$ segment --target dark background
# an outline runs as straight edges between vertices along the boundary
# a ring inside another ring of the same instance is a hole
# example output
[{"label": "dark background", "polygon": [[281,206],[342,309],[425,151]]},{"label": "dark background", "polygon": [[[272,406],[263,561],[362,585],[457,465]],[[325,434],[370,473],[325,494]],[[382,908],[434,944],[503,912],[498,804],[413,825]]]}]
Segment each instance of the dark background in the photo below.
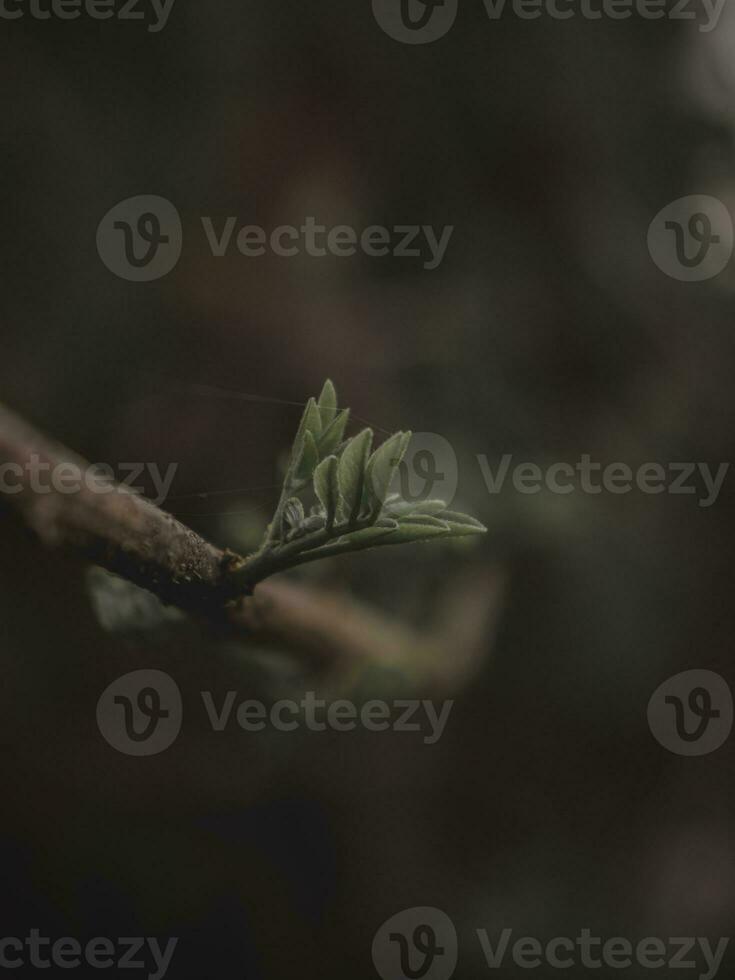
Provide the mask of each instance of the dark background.
[{"label": "dark background", "polygon": [[[696,192],[734,200],[730,18],[706,35],[690,23],[488,19],[481,2],[463,2],[449,35],[423,47],[398,44],[377,27],[368,2],[177,1],[165,31],[151,35],[139,23],[0,21],[0,259],[2,263],[0,399],[91,460],[179,462],[169,509],[218,544],[244,547],[271,511],[278,457],[293,435],[301,404],[331,375],[345,404],[378,427],[442,433],[452,442],[460,463],[460,502],[489,526],[489,536],[467,554],[421,546],[343,559],[300,576],[355,596],[428,631],[438,602],[459,588],[499,612],[481,640],[482,657],[461,687],[444,737],[433,747],[408,734],[216,735],[194,720],[168,752],[148,759],[125,758],[106,745],[94,724],[97,697],[126,670],[157,667],[175,676],[193,720],[199,690],[236,688],[252,695],[325,688],[349,696],[422,696],[421,650],[414,664],[337,666],[327,672],[180,628],[172,635],[110,636],[95,622],[80,568],[34,547],[4,513],[0,571],[2,936],[180,936],[170,978],[374,977],[370,943],[381,922],[404,907],[443,908],[459,929],[461,978],[489,975],[473,930],[552,938],[591,929],[604,937],[726,936],[732,928],[735,893],[733,739],[711,755],[687,760],[664,750],[647,729],[646,708],[653,690],[674,672],[704,667],[732,679],[732,484],[708,510],[690,496],[488,495],[474,456],[549,461],[722,461],[732,457],[733,267],[709,283],[687,284],[665,277],[645,249],[649,221],[669,201]],[[440,269],[393,258],[214,258],[203,246],[200,215],[272,227],[314,215],[326,224],[452,224],[456,229]],[[118,200],[157,193],[177,204],[185,226],[184,252],[177,268],[161,281],[137,285],[114,277],[96,254],[96,226]],[[446,657],[462,659],[466,631],[459,617]],[[224,490],[247,491],[199,499],[187,495]]]}]

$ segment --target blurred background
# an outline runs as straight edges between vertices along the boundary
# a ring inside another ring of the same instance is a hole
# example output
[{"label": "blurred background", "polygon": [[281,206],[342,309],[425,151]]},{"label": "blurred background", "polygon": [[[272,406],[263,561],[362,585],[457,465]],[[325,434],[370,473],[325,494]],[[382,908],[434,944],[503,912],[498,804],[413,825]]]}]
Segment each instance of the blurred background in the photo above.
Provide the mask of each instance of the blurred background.
[{"label": "blurred background", "polygon": [[[294,578],[354,598],[423,637],[441,636],[444,669],[424,663],[430,644],[365,663],[306,664],[290,652],[222,641],[184,623],[165,630],[107,631],[96,618],[82,567],[36,549],[3,511],[0,586],[3,793],[0,845],[4,881],[0,935],[180,937],[167,977],[376,977],[370,946],[381,923],[403,909],[427,905],[444,910],[458,929],[460,977],[526,975],[507,958],[502,971],[488,970],[475,930],[549,939],[589,930],[603,937],[728,936],[735,906],[733,739],[706,757],[680,757],[655,742],[645,716],[651,693],[671,675],[697,667],[731,678],[733,506],[729,479],[711,508],[689,495],[549,493],[488,492],[477,457],[537,462],[708,462],[716,469],[732,453],[734,266],[703,282],[680,282],[655,265],[647,246],[648,226],[665,205],[692,194],[709,194],[734,209],[735,15],[727,9],[711,32],[694,21],[489,18],[481,1],[461,3],[452,30],[431,44],[403,45],[381,29],[369,4],[177,0],[163,31],[135,21],[0,20],[2,338],[0,400],[90,460],[179,464],[165,508],[217,544],[247,551],[257,540],[276,501],[279,459],[293,437],[302,404],[331,376],[345,405],[380,432],[406,428],[447,438],[459,465],[457,505],[483,520],[490,532],[474,549],[414,546],[316,564]],[[407,733],[213,733],[201,708],[201,690],[266,698],[312,690],[358,699],[406,697],[455,698],[447,730],[434,746]],[[200,222],[298,226],[310,215],[327,226],[453,225],[452,240],[438,269],[401,256],[213,256]],[[95,726],[96,698],[120,674],[145,667],[167,671],[183,691],[185,725],[174,747],[140,760],[113,751]],[[181,259],[169,275],[151,282],[127,282],[104,265],[96,246],[98,224],[119,201],[157,194],[176,205],[184,229]]]}]

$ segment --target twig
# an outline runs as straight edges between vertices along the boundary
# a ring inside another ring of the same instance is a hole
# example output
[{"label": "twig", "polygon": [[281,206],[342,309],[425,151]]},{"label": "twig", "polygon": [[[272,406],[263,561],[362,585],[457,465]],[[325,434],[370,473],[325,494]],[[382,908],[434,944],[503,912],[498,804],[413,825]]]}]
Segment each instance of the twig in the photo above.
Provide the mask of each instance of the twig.
[{"label": "twig", "polygon": [[[243,561],[237,556],[214,547],[178,521],[137,494],[100,476],[82,459],[47,438],[4,407],[0,406],[0,461],[8,474],[0,492],[5,503],[19,512],[24,521],[45,545],[59,548],[101,566],[158,595],[163,601],[189,611],[219,608],[243,592],[234,585],[231,574]],[[33,485],[33,474],[42,470],[74,478],[74,492],[61,493],[45,480],[42,488]],[[7,465],[12,464],[12,482]]]},{"label": "twig", "polygon": [[[238,632],[267,641],[273,641],[322,661],[372,659],[404,667],[412,661],[418,673],[445,684],[451,681],[452,668],[442,650],[437,649],[436,636],[430,639],[352,600],[285,581],[268,581],[258,585],[254,595],[242,585],[244,557],[216,548],[180,522],[140,496],[96,473],[84,460],[40,433],[17,415],[0,405],[0,464],[7,475],[11,463],[13,479],[0,481],[0,505],[13,509],[43,544],[100,566],[152,592],[163,601],[191,614],[203,615]],[[47,480],[42,488],[34,485],[33,472],[61,473],[63,467],[74,480],[74,492],[60,492]],[[473,650],[481,648],[487,625],[482,606],[492,607],[492,596],[483,597],[475,588],[476,622]],[[434,651],[422,670],[416,658],[424,650]]]}]

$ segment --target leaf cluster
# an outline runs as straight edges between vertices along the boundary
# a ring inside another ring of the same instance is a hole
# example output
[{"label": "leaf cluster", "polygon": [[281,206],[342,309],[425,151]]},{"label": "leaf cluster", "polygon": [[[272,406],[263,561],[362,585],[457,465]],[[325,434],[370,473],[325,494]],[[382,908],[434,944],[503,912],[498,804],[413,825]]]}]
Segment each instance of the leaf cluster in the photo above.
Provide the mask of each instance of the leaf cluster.
[{"label": "leaf cluster", "polygon": [[338,408],[335,386],[327,379],[318,399],[310,398],[305,408],[292,448],[277,509],[260,550],[246,564],[244,571],[250,570],[255,582],[269,574],[305,562],[342,553],[391,544],[400,544],[485,533],[485,527],[472,517],[448,510],[442,500],[427,500],[409,504],[390,491],[394,476],[404,457],[411,437],[411,432],[396,432],[375,449],[373,431],[368,427],[351,437],[345,437],[350,411]]}]

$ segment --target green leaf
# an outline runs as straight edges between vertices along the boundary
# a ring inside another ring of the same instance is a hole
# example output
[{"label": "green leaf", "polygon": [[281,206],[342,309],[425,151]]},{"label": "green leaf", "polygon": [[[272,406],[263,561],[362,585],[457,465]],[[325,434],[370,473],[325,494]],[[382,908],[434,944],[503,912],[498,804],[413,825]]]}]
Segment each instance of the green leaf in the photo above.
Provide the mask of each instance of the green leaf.
[{"label": "green leaf", "polygon": [[316,443],[311,431],[306,431],[303,446],[302,455],[297,467],[296,474],[296,479],[307,481],[311,478],[319,461],[319,454]]},{"label": "green leaf", "polygon": [[444,529],[447,534],[453,536],[464,536],[485,533],[486,529],[480,522],[469,516],[454,512],[444,511],[435,515],[415,513],[399,517],[401,527],[430,526]]},{"label": "green leaf", "polygon": [[304,520],[300,525],[291,532],[289,539],[298,538],[303,536],[320,530],[325,527],[325,517],[323,513],[318,515],[312,515]]},{"label": "green leaf", "polygon": [[306,431],[310,432],[315,439],[318,438],[322,430],[321,414],[314,399],[311,397],[307,403],[305,414],[305,425]]},{"label": "green leaf", "polygon": [[300,421],[299,427],[292,447],[291,456],[286,476],[286,482],[292,479],[302,460],[306,434],[311,433],[315,438],[321,434],[321,416],[315,400],[313,397],[308,400]]},{"label": "green leaf", "polygon": [[423,524],[411,522],[406,523],[402,520],[399,524],[398,529],[391,538],[391,543],[396,543],[401,544],[427,540],[432,538],[449,536],[449,527],[441,522],[437,524],[429,523]]},{"label": "green leaf", "polygon": [[297,437],[303,439],[307,433],[311,433],[315,440],[320,434],[322,429],[320,412],[314,397],[308,399],[301,421]]},{"label": "green leaf", "polygon": [[449,529],[449,524],[440,517],[426,514],[417,514],[415,515],[407,515],[400,517],[399,524],[401,527],[408,526],[433,527],[439,528],[445,531]]},{"label": "green leaf", "polygon": [[361,550],[365,548],[370,547],[379,539],[395,533],[398,529],[398,524],[394,521],[389,521],[374,525],[342,536],[338,541],[342,544],[349,544],[349,550]]},{"label": "green leaf", "polygon": [[328,379],[325,383],[320,394],[318,404],[321,422],[321,428],[324,429],[334,420],[337,409],[337,396],[335,388],[331,380]]},{"label": "green leaf", "polygon": [[323,431],[320,436],[318,442],[319,451],[322,458],[332,453],[343,440],[350,413],[350,409],[345,409],[340,411]]},{"label": "green leaf", "polygon": [[338,462],[336,456],[329,456],[316,467],[314,474],[314,490],[325,512],[327,526],[331,527],[335,520],[339,496],[338,482],[337,478]]},{"label": "green leaf", "polygon": [[284,521],[291,527],[295,527],[302,523],[304,519],[304,509],[301,501],[297,498],[290,498],[287,502],[284,508]]},{"label": "green leaf", "polygon": [[373,436],[372,430],[367,428],[349,441],[340,456],[338,466],[338,481],[340,497],[340,519],[354,523],[359,514],[365,480],[365,471]]},{"label": "green leaf", "polygon": [[392,480],[396,470],[406,452],[411,433],[398,432],[391,436],[374,452],[369,461],[367,470],[366,481],[367,507],[370,513],[377,513],[385,500]]},{"label": "green leaf", "polygon": [[294,497],[287,500],[283,507],[280,532],[282,538],[286,538],[292,536],[302,523],[304,519],[304,509],[301,502],[298,498]]},{"label": "green leaf", "polygon": [[470,516],[456,512],[448,511],[444,511],[439,516],[448,524],[455,534],[471,534],[486,533],[487,529],[481,522]]},{"label": "green leaf", "polygon": [[446,503],[439,499],[426,499],[428,500],[419,501],[411,505],[415,513],[436,514],[440,512],[445,511]]},{"label": "green leaf", "polygon": [[445,502],[441,500],[430,500],[418,501],[413,503],[401,500],[396,496],[392,501],[389,497],[385,504],[385,510],[387,513],[401,517],[406,516],[414,516],[424,514],[439,514],[445,510],[446,506]]}]

